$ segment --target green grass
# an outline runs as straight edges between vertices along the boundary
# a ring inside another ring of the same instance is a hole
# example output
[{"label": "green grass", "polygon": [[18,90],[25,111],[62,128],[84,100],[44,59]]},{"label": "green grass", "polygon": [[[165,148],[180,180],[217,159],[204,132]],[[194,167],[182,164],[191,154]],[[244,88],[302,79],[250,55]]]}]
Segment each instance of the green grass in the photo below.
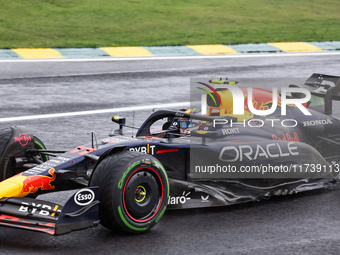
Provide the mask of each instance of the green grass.
[{"label": "green grass", "polygon": [[14,0],[2,0],[0,14],[0,48],[35,47],[92,47],[115,46],[148,46],[171,45],[206,44],[226,44],[272,42],[307,41],[340,41],[340,0],[334,0],[218,0],[92,0]]}]

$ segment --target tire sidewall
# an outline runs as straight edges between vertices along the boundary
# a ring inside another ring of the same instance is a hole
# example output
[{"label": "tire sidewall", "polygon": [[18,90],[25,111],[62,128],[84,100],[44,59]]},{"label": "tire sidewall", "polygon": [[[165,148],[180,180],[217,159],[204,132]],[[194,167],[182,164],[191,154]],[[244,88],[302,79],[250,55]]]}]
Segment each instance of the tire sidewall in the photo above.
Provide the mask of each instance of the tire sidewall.
[{"label": "tire sidewall", "polygon": [[[169,193],[169,184],[167,175],[165,169],[157,159],[152,156],[147,154],[126,151],[119,155],[117,155],[118,159],[122,155],[132,153],[136,155],[127,161],[121,169],[111,169],[111,171],[118,171],[111,190],[112,192],[112,209],[115,219],[119,225],[124,231],[132,233],[142,233],[148,231],[157,224],[165,212],[168,201]],[[148,171],[152,174],[160,185],[161,193],[161,202],[156,206],[156,210],[147,219],[139,220],[133,218],[128,212],[125,205],[125,189],[132,176],[136,175],[139,171]]]}]

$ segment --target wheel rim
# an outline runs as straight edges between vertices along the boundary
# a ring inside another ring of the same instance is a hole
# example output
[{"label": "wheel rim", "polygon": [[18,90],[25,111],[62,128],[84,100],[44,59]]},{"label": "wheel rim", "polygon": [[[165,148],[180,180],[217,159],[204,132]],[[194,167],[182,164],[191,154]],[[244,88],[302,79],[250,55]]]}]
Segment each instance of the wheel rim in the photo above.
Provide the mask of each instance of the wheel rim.
[{"label": "wheel rim", "polygon": [[149,220],[155,216],[159,211],[161,207],[164,197],[163,187],[163,183],[160,176],[154,169],[148,167],[144,167],[138,169],[133,172],[127,180],[124,187],[123,192],[123,203],[124,209],[127,215],[133,220],[137,222],[145,222]]},{"label": "wheel rim", "polygon": [[137,203],[139,203],[143,202],[146,197],[146,189],[145,187],[140,185],[141,186],[138,186],[135,192],[135,199]]}]

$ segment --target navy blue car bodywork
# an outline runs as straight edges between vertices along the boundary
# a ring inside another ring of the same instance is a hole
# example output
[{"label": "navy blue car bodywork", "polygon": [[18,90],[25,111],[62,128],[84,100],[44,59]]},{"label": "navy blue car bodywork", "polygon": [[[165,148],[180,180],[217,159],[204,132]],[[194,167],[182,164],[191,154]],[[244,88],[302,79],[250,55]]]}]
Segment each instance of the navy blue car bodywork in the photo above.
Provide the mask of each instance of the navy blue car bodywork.
[{"label": "navy blue car bodywork", "polygon": [[[4,169],[8,166],[9,159],[24,156],[33,160],[36,153],[49,157],[36,164],[27,162],[14,171],[17,175],[3,181],[0,185],[0,225],[30,229],[53,234],[62,234],[74,230],[98,225],[98,187],[91,187],[91,179],[98,166],[108,157],[124,151],[138,152],[151,156],[159,161],[166,171],[170,189],[166,204],[168,209],[194,208],[227,205],[251,201],[255,201],[275,195],[293,194],[298,192],[326,187],[338,179],[340,135],[340,121],[328,114],[331,109],[329,100],[336,99],[340,85],[338,77],[323,76],[335,80],[331,91],[328,87],[323,94],[319,90],[317,95],[326,99],[326,106],[323,112],[310,109],[311,116],[303,115],[293,107],[289,107],[286,119],[295,119],[298,123],[291,129],[281,125],[282,117],[273,115],[276,121],[267,121],[268,117],[257,116],[252,125],[261,122],[261,128],[250,127],[244,122],[234,126],[230,125],[231,121],[238,122],[233,116],[206,116],[179,111],[161,110],[155,112],[141,125],[134,137],[123,135],[125,120],[116,118],[112,120],[120,125],[119,131],[102,140],[98,143],[93,135],[91,143],[63,153],[57,153],[52,150],[38,149],[28,142],[22,156],[19,147],[15,145],[15,138],[24,133],[29,137],[33,136],[22,127],[13,127],[13,133],[1,162]],[[76,193],[64,207],[34,199],[38,195],[47,192],[67,190],[79,188],[81,193]],[[278,177],[275,173],[271,175],[261,175],[247,171],[242,175],[239,170],[247,165],[247,169],[258,169],[264,166],[270,167],[279,166],[289,168],[289,173]],[[15,188],[1,193],[1,187],[11,187],[10,182],[31,180],[31,186],[34,177],[44,179],[46,183],[26,189],[24,184],[18,192]],[[185,135],[180,133],[179,124],[182,120],[203,122],[200,128]],[[239,175],[234,175],[230,172],[226,176],[222,171],[217,175],[212,171],[223,167],[234,167]],[[160,131],[152,132],[152,125],[163,118],[167,124]],[[324,171],[306,170],[306,164],[323,167]],[[223,124],[215,125],[211,124],[217,119],[226,120]],[[10,197],[6,194],[17,194]],[[312,85],[319,88],[320,84]],[[86,200],[83,204],[82,197]],[[121,180],[125,180],[125,174]]]}]

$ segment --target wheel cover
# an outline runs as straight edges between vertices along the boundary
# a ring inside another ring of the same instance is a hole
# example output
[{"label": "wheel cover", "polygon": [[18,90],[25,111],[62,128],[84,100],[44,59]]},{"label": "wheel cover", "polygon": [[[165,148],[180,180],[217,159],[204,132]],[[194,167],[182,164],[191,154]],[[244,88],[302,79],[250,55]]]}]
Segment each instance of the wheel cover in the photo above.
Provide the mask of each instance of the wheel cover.
[{"label": "wheel cover", "polygon": [[162,180],[160,176],[153,168],[147,167],[139,168],[132,173],[127,180],[124,186],[123,193],[123,204],[124,210],[131,220],[138,222],[144,222],[148,221],[154,217],[158,213],[160,209],[164,199],[163,184]]}]

